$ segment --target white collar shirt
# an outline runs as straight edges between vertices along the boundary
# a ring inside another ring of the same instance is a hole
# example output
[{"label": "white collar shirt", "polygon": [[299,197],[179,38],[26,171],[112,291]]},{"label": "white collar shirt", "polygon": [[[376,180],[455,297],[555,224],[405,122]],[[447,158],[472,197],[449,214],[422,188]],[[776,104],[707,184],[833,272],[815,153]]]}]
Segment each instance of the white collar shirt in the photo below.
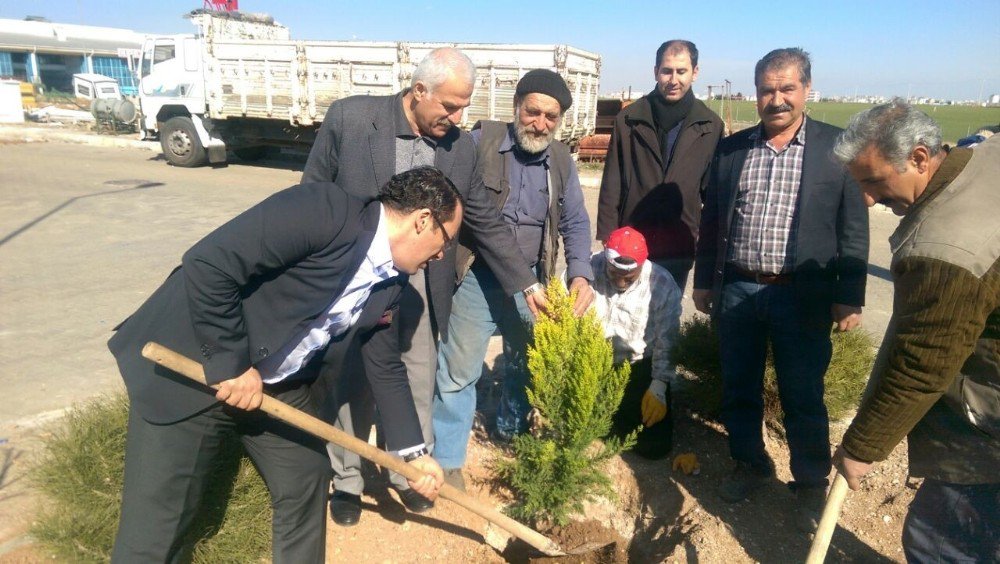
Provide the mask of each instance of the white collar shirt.
[{"label": "white collar shirt", "polygon": [[256,366],[264,382],[270,384],[280,382],[296,374],[319,351],[328,345],[331,339],[345,333],[359,318],[374,285],[399,275],[393,264],[388,235],[388,228],[385,211],[382,206],[376,232],[364,259],[341,295],[335,297],[328,308],[288,342],[276,353],[263,360]]}]

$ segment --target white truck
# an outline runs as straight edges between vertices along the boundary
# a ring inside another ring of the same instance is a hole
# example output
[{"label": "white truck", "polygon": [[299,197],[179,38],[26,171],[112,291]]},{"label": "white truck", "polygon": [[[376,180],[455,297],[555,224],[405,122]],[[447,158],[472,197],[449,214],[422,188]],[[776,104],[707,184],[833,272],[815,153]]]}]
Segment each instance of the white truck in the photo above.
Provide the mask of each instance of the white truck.
[{"label": "white truck", "polygon": [[165,158],[174,165],[187,167],[226,162],[228,149],[247,161],[261,157],[266,146],[310,146],[331,102],[354,94],[389,95],[409,86],[414,66],[432,49],[447,45],[460,48],[477,66],[475,90],[471,105],[464,113],[460,126],[468,129],[480,119],[512,120],[515,84],[524,73],[535,68],[548,68],[564,76],[575,101],[564,119],[558,138],[572,145],[595,130],[601,57],[596,54],[563,45],[543,45],[291,40],[288,29],[267,16],[197,10],[187,16],[200,28],[198,34],[151,37],[144,42],[141,57],[139,95],[142,134],[146,138],[159,137]]}]

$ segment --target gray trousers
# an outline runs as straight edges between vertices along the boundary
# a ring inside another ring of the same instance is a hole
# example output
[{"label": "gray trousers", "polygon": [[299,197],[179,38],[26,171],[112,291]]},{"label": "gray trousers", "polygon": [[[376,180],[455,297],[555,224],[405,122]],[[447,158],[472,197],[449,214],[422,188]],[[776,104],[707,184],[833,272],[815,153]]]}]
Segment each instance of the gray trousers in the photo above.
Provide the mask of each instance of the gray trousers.
[{"label": "gray trousers", "polygon": [[[399,304],[399,314],[394,323],[400,323],[402,360],[406,367],[410,386],[425,443],[432,451],[434,438],[431,419],[437,356],[437,341],[432,329],[427,297],[427,285],[424,269],[409,277],[409,284],[402,292]],[[335,426],[363,440],[369,440],[370,430],[375,420],[375,407],[367,379],[352,376],[363,371],[358,355],[348,355],[344,376],[340,379],[337,394],[340,398],[331,398],[335,403],[336,417]],[[334,476],[334,490],[359,495],[365,490],[360,456],[331,443],[327,445]],[[398,489],[409,489],[405,478],[395,473],[390,473],[390,482]]]},{"label": "gray trousers", "polygon": [[[326,520],[326,504],[330,475],[328,461],[322,441],[258,412],[246,412],[220,404],[179,422],[163,425],[151,424],[134,412],[130,413],[127,434],[122,512],[111,559],[113,563],[158,562],[184,562],[190,559],[190,547],[180,544],[194,518],[206,485],[212,478],[220,448],[228,435],[237,434],[270,490],[273,513],[273,563],[324,563]],[[289,384],[265,390],[283,402],[308,412],[314,412],[307,386]]]}]

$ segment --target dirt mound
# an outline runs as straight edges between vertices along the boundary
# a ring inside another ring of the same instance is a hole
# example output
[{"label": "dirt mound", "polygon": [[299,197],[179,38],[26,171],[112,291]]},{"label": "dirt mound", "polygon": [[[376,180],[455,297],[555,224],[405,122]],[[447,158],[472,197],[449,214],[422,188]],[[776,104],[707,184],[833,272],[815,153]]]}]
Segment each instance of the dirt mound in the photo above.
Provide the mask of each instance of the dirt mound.
[{"label": "dirt mound", "polygon": [[569,555],[558,557],[541,556],[524,543],[519,541],[511,542],[502,555],[506,561],[516,563],[526,562],[531,563],[545,563],[556,562],[568,564],[614,564],[628,562],[627,540],[604,524],[594,520],[586,520],[541,531],[559,545]]}]

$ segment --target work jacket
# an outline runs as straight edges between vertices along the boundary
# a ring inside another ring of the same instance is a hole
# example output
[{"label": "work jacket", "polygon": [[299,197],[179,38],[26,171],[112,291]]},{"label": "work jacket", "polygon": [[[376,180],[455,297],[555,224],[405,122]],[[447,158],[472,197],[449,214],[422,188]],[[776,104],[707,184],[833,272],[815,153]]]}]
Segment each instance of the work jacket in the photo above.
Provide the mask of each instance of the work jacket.
[{"label": "work jacket", "polygon": [[971,156],[956,148],[945,160],[890,239],[893,251],[891,268],[895,289],[893,316],[874,367],[865,399],[842,444],[852,457],[868,461],[885,459],[906,433],[911,475],[960,484],[998,483],[1000,463],[1000,235],[995,218],[1000,206],[1000,193],[996,189],[996,179],[1000,173],[1000,140],[981,143]]},{"label": "work jacket", "polygon": [[703,191],[712,157],[723,130],[722,120],[702,102],[695,100],[688,115],[683,121],[669,158],[668,166],[664,166],[659,135],[653,120],[649,96],[660,94],[654,92],[625,108],[616,118],[601,185],[597,222],[597,239],[603,241],[618,227],[632,224],[646,237],[650,259],[693,259],[697,242]]}]

